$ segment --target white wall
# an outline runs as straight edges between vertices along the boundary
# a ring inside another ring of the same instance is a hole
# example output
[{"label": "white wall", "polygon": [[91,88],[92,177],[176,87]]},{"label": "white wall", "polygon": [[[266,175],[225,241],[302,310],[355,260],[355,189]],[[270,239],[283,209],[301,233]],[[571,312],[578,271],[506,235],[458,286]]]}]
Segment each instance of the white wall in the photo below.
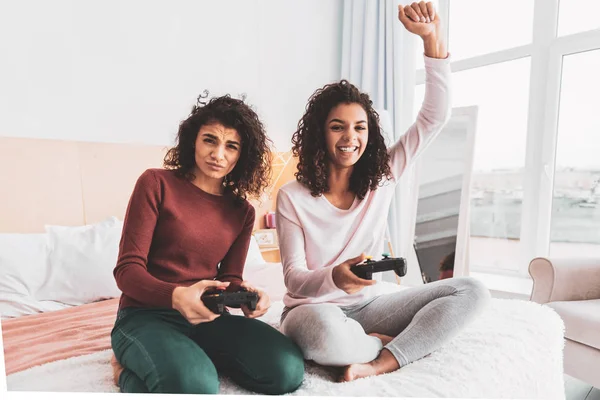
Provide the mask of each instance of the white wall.
[{"label": "white wall", "polygon": [[186,117],[198,94],[208,88],[213,95],[246,93],[261,117],[278,150],[289,150],[291,136],[311,94],[315,89],[340,78],[342,0],[238,0],[183,0],[168,1],[10,0],[0,8],[0,135],[88,141],[172,144],[179,121]]}]

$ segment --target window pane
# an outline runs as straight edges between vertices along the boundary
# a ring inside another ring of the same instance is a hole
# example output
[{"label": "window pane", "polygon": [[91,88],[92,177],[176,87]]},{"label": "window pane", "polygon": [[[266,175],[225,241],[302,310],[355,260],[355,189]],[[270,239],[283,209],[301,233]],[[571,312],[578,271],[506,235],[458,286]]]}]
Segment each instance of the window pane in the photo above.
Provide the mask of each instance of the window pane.
[{"label": "window pane", "polygon": [[529,44],[532,40],[534,0],[507,0],[494,2],[486,1],[484,7],[481,0],[450,0],[449,39],[449,50],[454,60],[462,59],[519,46]]},{"label": "window pane", "polygon": [[[523,173],[525,161],[530,63],[529,57],[517,60],[486,66],[453,74],[453,107],[477,105],[479,109],[474,152],[474,169],[472,177],[471,202],[471,224],[470,262],[472,270],[494,268],[494,269],[517,270],[520,254],[520,237],[523,184]],[[424,97],[424,85],[417,85],[415,93],[416,114]]]},{"label": "window pane", "polygon": [[559,4],[559,12],[558,35],[561,36],[600,28],[600,1],[596,0],[561,0]]},{"label": "window pane", "polygon": [[597,95],[600,91],[600,78],[597,73],[600,63],[600,49],[571,55],[563,57],[563,66],[561,88],[552,214],[550,255],[555,257],[590,256],[600,257],[600,116],[598,112],[600,105]]}]

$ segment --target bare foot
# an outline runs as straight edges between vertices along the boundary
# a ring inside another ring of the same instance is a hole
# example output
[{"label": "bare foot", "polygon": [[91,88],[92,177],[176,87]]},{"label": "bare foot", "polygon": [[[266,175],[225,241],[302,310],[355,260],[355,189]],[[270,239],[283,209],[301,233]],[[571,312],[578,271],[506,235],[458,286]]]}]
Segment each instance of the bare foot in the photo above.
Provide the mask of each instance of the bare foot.
[{"label": "bare foot", "polygon": [[119,384],[119,379],[120,375],[124,369],[117,360],[114,354],[113,354],[110,361],[111,365],[113,369],[113,380],[115,385],[118,386]]},{"label": "bare foot", "polygon": [[376,375],[376,372],[373,366],[369,362],[364,364],[353,364],[346,367],[343,372],[339,379],[339,382],[348,382],[365,377],[372,376]]},{"label": "bare foot", "polygon": [[378,338],[382,341],[382,345],[384,346],[388,344],[392,339],[393,341],[393,337],[381,334],[375,333],[370,333],[369,336],[373,336]]},{"label": "bare foot", "polygon": [[368,363],[360,364],[352,364],[346,367],[339,379],[340,382],[349,382],[358,379],[390,372],[394,371],[400,368],[398,362],[389,350],[384,349],[375,360]]}]

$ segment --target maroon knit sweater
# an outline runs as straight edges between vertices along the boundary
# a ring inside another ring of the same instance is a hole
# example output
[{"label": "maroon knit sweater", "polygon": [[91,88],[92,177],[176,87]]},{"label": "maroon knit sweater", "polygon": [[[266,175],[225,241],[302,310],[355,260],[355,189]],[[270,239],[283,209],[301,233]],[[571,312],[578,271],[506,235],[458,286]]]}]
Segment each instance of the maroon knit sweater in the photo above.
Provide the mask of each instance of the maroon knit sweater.
[{"label": "maroon knit sweater", "polygon": [[140,176],[132,193],[125,217],[117,264],[113,272],[118,286],[122,292],[119,308],[132,307],[149,307],[172,308],[172,291],[179,286],[189,286],[203,279],[228,281],[237,286],[242,280],[243,268],[248,249],[256,212],[248,201],[236,202],[233,195],[216,196],[205,192],[187,180],[176,176],[174,171],[159,169],[148,169]]}]

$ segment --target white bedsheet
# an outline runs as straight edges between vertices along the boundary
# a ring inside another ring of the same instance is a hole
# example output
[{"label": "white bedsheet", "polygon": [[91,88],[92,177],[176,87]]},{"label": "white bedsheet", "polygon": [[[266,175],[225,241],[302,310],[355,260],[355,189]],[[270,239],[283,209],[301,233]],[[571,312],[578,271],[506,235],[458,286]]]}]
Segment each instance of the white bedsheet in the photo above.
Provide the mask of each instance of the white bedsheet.
[{"label": "white bedsheet", "polygon": [[[393,373],[347,383],[335,383],[335,370],[308,365],[303,385],[292,395],[424,397],[564,399],[564,389],[562,359],[564,325],[559,316],[551,309],[534,303],[516,300],[493,299],[488,309],[453,340],[434,353]],[[111,382],[110,350],[89,355],[58,361],[13,374],[7,377],[7,390],[90,392],[114,392],[119,390]],[[245,391],[226,378],[221,379],[221,394],[252,394]],[[263,318],[267,322],[277,326],[283,304],[278,300]],[[75,370],[77,378],[73,379]]]}]

